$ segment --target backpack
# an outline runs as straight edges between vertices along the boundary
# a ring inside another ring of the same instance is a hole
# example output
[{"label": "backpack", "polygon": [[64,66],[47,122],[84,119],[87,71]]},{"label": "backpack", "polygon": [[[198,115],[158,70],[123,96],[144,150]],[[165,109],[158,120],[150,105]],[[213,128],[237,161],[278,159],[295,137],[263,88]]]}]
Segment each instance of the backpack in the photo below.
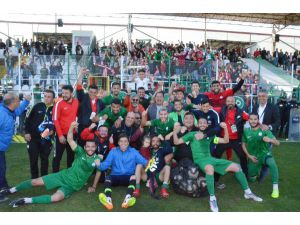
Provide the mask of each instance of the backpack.
[{"label": "backpack", "polygon": [[208,196],[207,186],[206,183],[204,173],[202,173],[197,165],[193,163],[193,161],[187,158],[185,158],[180,161],[176,167],[172,168],[171,173],[171,184],[174,191],[175,192],[179,194],[188,196],[189,197],[197,198],[201,197]]}]

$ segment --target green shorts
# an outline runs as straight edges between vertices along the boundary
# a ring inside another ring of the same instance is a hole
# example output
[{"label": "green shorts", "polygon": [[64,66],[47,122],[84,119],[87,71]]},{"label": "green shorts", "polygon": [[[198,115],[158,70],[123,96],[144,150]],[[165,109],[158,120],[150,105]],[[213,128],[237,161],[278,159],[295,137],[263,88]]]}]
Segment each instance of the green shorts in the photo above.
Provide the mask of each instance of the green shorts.
[{"label": "green shorts", "polygon": [[71,187],[69,185],[65,184],[64,180],[59,172],[57,173],[55,173],[47,175],[42,177],[44,184],[47,190],[52,190],[50,189],[58,188],[59,191],[63,192],[64,196],[64,198],[69,198],[72,193],[76,191]]},{"label": "green shorts", "polygon": [[272,158],[273,156],[269,154],[263,154],[265,155],[261,155],[257,157],[258,162],[257,163],[253,163],[250,159],[248,162],[248,176],[251,177],[255,177],[259,176],[260,172],[262,168],[262,166],[266,164],[266,160],[269,158]]},{"label": "green shorts", "polygon": [[214,167],[214,171],[222,175],[225,175],[227,173],[226,170],[233,162],[228,160],[223,159],[219,159],[211,157],[207,157],[200,160],[195,161],[195,163],[199,166],[201,170],[205,173],[205,167],[208,165],[212,165]]}]

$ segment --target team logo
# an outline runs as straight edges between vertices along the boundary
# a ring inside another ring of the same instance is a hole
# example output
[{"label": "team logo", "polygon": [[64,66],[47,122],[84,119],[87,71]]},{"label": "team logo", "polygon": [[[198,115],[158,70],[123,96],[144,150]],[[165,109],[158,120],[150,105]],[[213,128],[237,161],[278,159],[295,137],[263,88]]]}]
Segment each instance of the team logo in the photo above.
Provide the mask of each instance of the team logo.
[{"label": "team logo", "polygon": [[259,132],[258,135],[261,136],[262,136],[262,132]]},{"label": "team logo", "polygon": [[223,96],[221,94],[220,99],[223,99]]}]

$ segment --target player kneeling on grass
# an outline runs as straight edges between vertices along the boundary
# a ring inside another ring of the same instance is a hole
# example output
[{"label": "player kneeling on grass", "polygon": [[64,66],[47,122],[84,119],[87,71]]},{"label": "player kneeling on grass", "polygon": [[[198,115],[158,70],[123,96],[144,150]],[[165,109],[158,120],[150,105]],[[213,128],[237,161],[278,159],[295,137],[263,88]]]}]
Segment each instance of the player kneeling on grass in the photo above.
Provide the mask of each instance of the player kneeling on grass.
[{"label": "player kneeling on grass", "polygon": [[264,165],[270,168],[270,172],[271,174],[273,186],[273,191],[271,196],[274,198],[278,198],[279,196],[278,182],[279,178],[278,172],[278,168],[270,150],[270,144],[279,145],[280,143],[274,136],[270,130],[262,130],[259,123],[258,114],[256,113],[251,113],[249,120],[250,128],[245,129],[242,139],[242,147],[245,153],[250,160],[248,162],[248,175],[250,181],[255,181],[261,170]]},{"label": "player kneeling on grass", "polygon": [[132,195],[135,188],[136,180],[135,175],[136,165],[140,164],[146,167],[148,161],[142,157],[136,149],[129,146],[129,139],[125,133],[121,133],[118,138],[118,147],[112,149],[109,153],[106,159],[101,163],[98,160],[96,163],[98,170],[104,171],[111,167],[111,172],[109,176],[107,176],[104,184],[105,188],[104,193],[99,193],[99,199],[102,204],[109,210],[113,209],[112,196],[111,198],[112,192],[111,186],[116,186],[121,185],[128,186],[126,195],[124,200],[122,204],[122,208],[127,208],[133,206],[137,200]]},{"label": "player kneeling on grass", "polygon": [[167,190],[169,186],[170,174],[171,169],[170,165],[166,164],[165,160],[166,156],[172,153],[172,147],[166,140],[162,146],[161,143],[163,139],[162,135],[153,135],[151,139],[151,149],[152,158],[151,160],[155,161],[156,168],[150,169],[146,168],[146,172],[141,165],[137,165],[136,172],[137,183],[136,184],[136,189],[134,192],[134,196],[139,197],[140,195],[140,181],[141,179],[145,181],[149,178],[149,186],[152,194],[154,194],[155,190],[157,186],[157,181],[162,182],[162,186],[160,194],[163,198],[168,198],[169,194]]},{"label": "player kneeling on grass", "polygon": [[224,138],[214,137],[205,137],[204,134],[208,126],[207,120],[204,118],[199,118],[199,131],[190,132],[179,139],[177,135],[180,132],[181,128],[179,124],[175,124],[173,133],[174,141],[175,145],[191,142],[191,147],[194,163],[199,166],[201,170],[205,173],[206,182],[208,191],[210,195],[210,200],[209,202],[211,211],[218,212],[218,208],[214,190],[214,172],[224,175],[228,172],[233,172],[235,177],[241,185],[244,191],[244,197],[247,199],[252,199],[259,202],[264,201],[252,193],[250,189],[246,178],[239,165],[230,161],[223,159],[219,159],[211,157],[210,148],[210,144],[212,140],[216,144],[225,144],[229,142],[229,137],[227,127],[225,123],[223,122],[220,123],[221,128],[224,129]]},{"label": "player kneeling on grass", "polygon": [[87,140],[83,150],[73,139],[73,130],[78,127],[78,123],[75,121],[71,123],[68,133],[67,140],[71,148],[75,153],[75,159],[71,167],[63,170],[57,173],[50,174],[39,178],[25,181],[12,188],[2,190],[1,193],[6,194],[4,195],[12,194],[16,192],[34,187],[41,186],[45,186],[47,190],[58,188],[58,190],[52,195],[43,195],[34,197],[26,198],[21,198],[11,202],[10,205],[17,207],[21,205],[33,203],[34,204],[44,204],[61,201],[69,197],[72,193],[80,190],[85,184],[95,169],[96,161],[101,160],[95,153],[96,148],[96,144],[94,140]]}]

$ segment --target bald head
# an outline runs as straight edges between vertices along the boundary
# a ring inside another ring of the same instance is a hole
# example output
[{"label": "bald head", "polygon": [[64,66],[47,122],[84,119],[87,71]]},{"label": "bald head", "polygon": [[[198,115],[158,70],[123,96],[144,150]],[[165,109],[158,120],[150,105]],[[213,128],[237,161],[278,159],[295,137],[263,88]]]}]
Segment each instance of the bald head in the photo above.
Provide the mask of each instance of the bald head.
[{"label": "bald head", "polygon": [[9,108],[9,109],[13,111],[14,110],[19,107],[20,101],[18,96],[14,93],[8,93],[4,95],[3,100],[3,104]]},{"label": "bald head", "polygon": [[226,105],[227,105],[229,109],[233,109],[235,106],[235,98],[232,96],[228,96],[226,99]]},{"label": "bald head", "polygon": [[126,118],[125,119],[125,123],[127,127],[130,127],[134,124],[135,120],[135,113],[133,112],[128,112]]}]

